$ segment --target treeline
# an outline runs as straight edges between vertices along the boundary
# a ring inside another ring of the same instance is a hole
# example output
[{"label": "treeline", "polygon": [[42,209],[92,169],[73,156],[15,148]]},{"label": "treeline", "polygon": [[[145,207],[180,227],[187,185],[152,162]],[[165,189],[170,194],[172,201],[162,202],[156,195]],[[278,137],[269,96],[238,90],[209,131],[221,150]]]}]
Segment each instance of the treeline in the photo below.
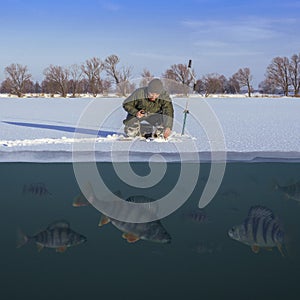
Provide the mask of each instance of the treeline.
[{"label": "treeline", "polygon": [[[81,94],[89,94],[95,97],[100,94],[106,95],[111,92],[124,96],[132,92],[138,86],[144,86],[154,77],[148,69],[144,69],[141,75],[141,79],[139,83],[131,81],[133,66],[123,66],[119,67],[120,59],[117,55],[113,54],[102,60],[96,57],[87,60],[80,65],[76,64],[67,67],[51,65],[46,68],[43,73],[44,77],[42,82],[33,82],[32,77],[27,66],[13,63],[5,68],[5,79],[1,84],[0,89],[0,93],[7,93],[16,95],[21,98],[25,93],[49,94],[53,96],[58,93],[62,97],[69,95],[73,97],[77,97]],[[174,64],[161,75],[167,88],[170,93],[176,93],[187,94],[192,87],[195,91],[206,96],[213,94],[239,94],[243,88],[246,89],[249,97],[253,91],[252,83],[253,77],[249,67],[241,68],[229,78],[216,73],[212,73],[205,75],[198,79],[194,69],[189,69],[187,64]],[[299,96],[300,82],[300,53],[291,56],[291,58],[283,57],[275,57],[267,67],[264,80],[259,85],[259,92],[266,94],[276,94],[281,93],[287,97],[291,92],[294,96]]]}]

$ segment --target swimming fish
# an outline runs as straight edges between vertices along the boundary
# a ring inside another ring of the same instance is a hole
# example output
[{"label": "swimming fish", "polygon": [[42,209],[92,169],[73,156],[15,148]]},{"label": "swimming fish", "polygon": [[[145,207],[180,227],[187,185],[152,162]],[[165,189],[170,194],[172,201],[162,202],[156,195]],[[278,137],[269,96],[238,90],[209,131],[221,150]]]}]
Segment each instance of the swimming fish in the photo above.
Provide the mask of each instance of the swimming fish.
[{"label": "swimming fish", "polygon": [[[132,195],[130,196],[125,199],[125,201],[135,203],[150,203],[155,201],[155,199],[149,197],[144,195]],[[118,195],[121,195],[120,191]]]},{"label": "swimming fish", "polygon": [[247,217],[242,224],[232,227],[228,232],[229,237],[240,242],[250,246],[254,253],[258,253],[260,248],[270,249],[276,246],[283,256],[282,246],[284,241],[284,232],[280,224],[279,220],[275,217],[273,213],[269,208],[262,206],[257,205],[250,208]]},{"label": "swimming fish", "polygon": [[[171,243],[171,237],[159,220],[148,222],[144,221],[150,218],[154,217],[158,207],[156,203],[151,199],[142,195],[134,195],[124,199],[119,190],[115,194],[129,204],[127,205],[123,205],[118,201],[111,199],[102,200],[101,203],[102,207],[107,209],[110,213],[112,215],[117,217],[113,218],[106,216],[102,213],[99,225],[100,227],[110,222],[117,228],[123,232],[122,237],[131,243],[135,242],[141,239],[161,243]],[[86,193],[89,203],[97,203],[98,200],[91,184],[88,184]],[[129,220],[139,220],[134,223],[117,220],[118,216],[123,221],[125,217]],[[145,204],[142,208],[136,208],[134,203]]]},{"label": "swimming fish", "polygon": [[121,221],[102,215],[98,226],[102,226],[110,222],[118,229],[123,232],[122,237],[127,240],[128,243],[133,243],[141,239],[144,240],[161,243],[171,243],[171,237],[170,235],[163,226],[159,220],[154,221],[145,223],[132,223]]},{"label": "swimming fish", "polygon": [[31,194],[37,196],[43,196],[52,195],[48,190],[45,184],[46,183],[40,182],[36,182],[38,183],[25,184],[23,187],[23,194]]},{"label": "swimming fish", "polygon": [[215,254],[220,252],[223,250],[223,246],[220,244],[216,242],[203,241],[199,241],[193,248],[193,250],[198,254],[202,254],[200,255],[207,254]]},{"label": "swimming fish", "polygon": [[[132,195],[125,199],[122,199],[128,202],[135,203],[149,203],[149,206],[151,202],[155,201],[154,199],[147,197],[143,195]],[[75,207],[88,206],[92,204],[85,198],[85,197],[82,193],[81,193],[74,198],[72,205]],[[118,195],[116,196],[122,197],[121,193],[119,192],[115,194]]]},{"label": "swimming fish", "polygon": [[280,191],[284,193],[285,196],[289,199],[293,199],[299,201],[300,201],[300,181],[297,182],[289,185],[282,186],[278,184],[275,184],[275,189]]},{"label": "swimming fish", "polygon": [[197,223],[202,224],[206,224],[211,222],[211,221],[204,209],[197,208],[197,209],[192,210],[183,214],[184,217]]},{"label": "swimming fish", "polygon": [[[136,195],[132,195],[126,198],[124,198],[122,194],[119,190],[114,193],[117,197],[118,197],[122,199],[127,202],[134,203],[146,203],[146,209],[152,212],[153,213],[158,210],[158,207],[156,203],[155,204],[155,199],[153,199],[147,196],[138,194]],[[73,201],[72,206],[75,207],[80,207],[89,206],[93,205],[90,203],[97,203],[98,200],[97,200],[92,187],[91,185],[87,184],[86,187],[86,196],[81,193],[74,198]],[[87,201],[86,197],[87,195],[88,199]]]},{"label": "swimming fish", "polygon": [[25,235],[24,233],[19,230],[18,235],[17,248],[19,248],[31,241],[35,242],[38,247],[39,252],[44,248],[54,248],[58,252],[64,252],[69,247],[75,246],[83,243],[87,241],[86,237],[74,231],[70,228],[70,224],[65,220],[61,220],[50,224],[47,228],[32,236]]}]

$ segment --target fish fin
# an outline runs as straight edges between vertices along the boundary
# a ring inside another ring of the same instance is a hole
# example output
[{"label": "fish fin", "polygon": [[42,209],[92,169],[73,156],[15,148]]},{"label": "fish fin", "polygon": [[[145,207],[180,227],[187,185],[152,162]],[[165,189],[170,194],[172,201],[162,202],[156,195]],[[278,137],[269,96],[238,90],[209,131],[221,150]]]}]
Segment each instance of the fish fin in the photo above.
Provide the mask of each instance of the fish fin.
[{"label": "fish fin", "polygon": [[130,233],[124,233],[123,232],[122,237],[128,241],[126,242],[133,243],[139,240],[140,238],[137,236]]},{"label": "fish fin", "polygon": [[47,228],[47,230],[52,230],[56,228],[70,228],[70,223],[68,221],[62,220],[58,220],[60,221],[56,221],[50,224]]},{"label": "fish fin", "polygon": [[253,206],[249,209],[248,216],[250,218],[264,217],[265,218],[267,217],[271,219],[274,219],[274,215],[272,211],[268,208],[264,206],[258,205],[254,206]]},{"label": "fish fin", "polygon": [[85,184],[84,189],[84,193],[83,193],[86,197],[87,201],[91,204],[98,202],[97,201],[97,199],[92,185],[89,181]]},{"label": "fish fin", "polygon": [[78,207],[89,206],[90,204],[90,202],[85,198],[83,194],[80,194],[76,196],[73,201],[72,206],[74,207]]},{"label": "fish fin", "polygon": [[62,253],[66,251],[67,250],[67,246],[62,246],[57,248],[56,247],[56,252]]},{"label": "fish fin", "polygon": [[274,249],[271,247],[265,247],[264,249],[268,251],[272,251]]},{"label": "fish fin", "polygon": [[102,215],[98,225],[100,227],[109,223],[110,221],[109,217],[108,217],[104,215]]},{"label": "fish fin", "polygon": [[285,255],[283,251],[282,246],[281,244],[278,244],[277,247],[282,256],[285,257]]},{"label": "fish fin", "polygon": [[254,246],[251,246],[251,248],[254,253],[258,253],[260,249],[260,247],[256,245],[252,245]]},{"label": "fish fin", "polygon": [[41,252],[43,250],[44,246],[40,244],[37,244],[38,253],[39,252]]},{"label": "fish fin", "polygon": [[28,242],[29,238],[29,237],[24,234],[21,229],[18,228],[17,231],[17,244],[16,242],[17,246],[15,247],[19,248],[23,246]]}]

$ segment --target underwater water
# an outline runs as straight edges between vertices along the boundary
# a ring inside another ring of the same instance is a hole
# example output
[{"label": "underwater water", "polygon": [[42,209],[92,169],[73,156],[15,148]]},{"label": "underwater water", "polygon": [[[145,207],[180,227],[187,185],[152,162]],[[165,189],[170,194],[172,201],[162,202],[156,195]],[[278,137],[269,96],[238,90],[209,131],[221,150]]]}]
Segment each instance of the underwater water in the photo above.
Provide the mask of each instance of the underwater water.
[{"label": "underwater water", "polygon": [[[297,299],[299,294],[300,254],[300,190],[300,163],[228,163],[222,183],[211,202],[201,210],[197,207],[210,171],[210,163],[202,164],[197,184],[186,202],[172,213],[160,220],[171,239],[170,243],[155,242],[143,239],[130,243],[122,237],[122,232],[111,223],[98,227],[101,214],[95,207],[84,201],[71,163],[0,163],[0,175],[1,269],[0,273],[1,299],[93,299],[105,297],[113,299]],[[111,163],[99,163],[98,168],[108,187],[115,192],[125,190],[127,195],[145,195],[156,200],[169,192],[176,183],[181,165],[169,162],[164,178],[155,186],[137,190],[132,189],[118,178]],[[279,229],[284,235],[280,252],[277,246],[260,247],[256,254],[250,246],[230,237],[228,231],[239,224],[248,228],[248,234],[253,230],[256,239],[261,238],[275,240]],[[142,177],[148,174],[149,166],[145,163],[132,163],[133,170]],[[67,235],[73,235],[68,248],[56,243],[53,248],[47,247],[46,242],[62,241]],[[260,214],[251,219],[248,212],[254,207],[260,207]],[[82,234],[88,240],[75,244],[75,234]],[[263,209],[270,211],[275,215],[264,217]],[[38,250],[37,242],[46,244]]]}]

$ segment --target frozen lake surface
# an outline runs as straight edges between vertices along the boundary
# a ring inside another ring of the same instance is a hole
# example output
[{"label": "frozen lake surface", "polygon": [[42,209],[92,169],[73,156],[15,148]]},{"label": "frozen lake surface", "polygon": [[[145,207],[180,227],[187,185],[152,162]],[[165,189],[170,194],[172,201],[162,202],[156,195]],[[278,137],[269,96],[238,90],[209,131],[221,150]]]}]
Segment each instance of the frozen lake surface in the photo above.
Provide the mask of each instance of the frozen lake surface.
[{"label": "frozen lake surface", "polygon": [[123,98],[73,98],[69,99],[57,98],[0,98],[0,109],[0,161],[5,162],[21,161],[26,162],[71,162],[75,159],[85,161],[91,158],[90,153],[92,149],[94,159],[98,161],[133,161],[164,160],[169,162],[176,161],[208,161],[212,160],[243,161],[300,161],[300,140],[298,136],[300,129],[300,100],[291,98],[209,98],[191,97],[188,101],[189,112],[186,125],[185,136],[181,136],[183,113],[187,98],[173,98],[175,111],[173,135],[168,142],[148,142],[140,141],[120,142],[116,138],[123,133],[123,120],[126,114],[122,107]]}]

